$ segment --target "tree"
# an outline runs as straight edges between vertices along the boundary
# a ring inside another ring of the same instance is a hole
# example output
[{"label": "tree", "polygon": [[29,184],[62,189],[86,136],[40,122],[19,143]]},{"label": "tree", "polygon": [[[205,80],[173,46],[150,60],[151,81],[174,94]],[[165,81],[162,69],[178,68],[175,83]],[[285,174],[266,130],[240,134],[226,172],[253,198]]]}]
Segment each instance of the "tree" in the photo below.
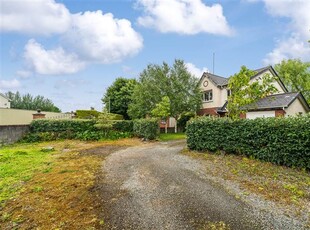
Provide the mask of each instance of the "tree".
[{"label": "tree", "polygon": [[5,93],[5,94],[11,101],[11,108],[20,109],[33,110],[37,110],[39,109],[43,111],[56,112],[61,112],[61,110],[57,107],[54,104],[51,100],[39,95],[34,97],[28,93],[24,95],[21,95],[18,91],[15,93],[8,91],[10,92]]},{"label": "tree", "polygon": [[[170,109],[171,105],[170,104],[170,100],[168,96],[164,96],[161,101],[162,102],[159,102],[151,112],[153,116],[163,119],[165,119],[166,122],[167,120],[171,114]],[[167,121],[165,124],[165,133],[167,133]]]},{"label": "tree", "polygon": [[234,119],[238,119],[242,113],[246,113],[246,105],[253,103],[264,97],[273,93],[277,92],[277,89],[271,84],[274,80],[274,78],[268,74],[266,74],[263,76],[261,81],[250,82],[251,78],[256,72],[248,69],[244,66],[242,66],[239,73],[237,73],[231,77],[229,79],[228,87],[232,93],[228,98],[228,103],[227,107],[228,111],[228,116]]},{"label": "tree", "polygon": [[290,59],[288,60],[284,60],[279,64],[275,65],[275,69],[286,87],[287,87],[289,91],[294,91],[301,92],[309,104],[310,102],[310,62],[302,62],[301,60],[297,59]]},{"label": "tree", "polygon": [[137,83],[138,82],[134,79],[129,79],[121,78],[121,77],[116,79],[113,83],[107,90],[102,100],[105,105],[106,112],[107,111],[111,113],[122,114],[125,119],[129,119],[128,112],[127,114],[128,106],[131,102],[131,98],[133,91],[134,88]]},{"label": "tree", "polygon": [[[170,110],[171,116],[177,120],[182,112],[196,112],[201,106],[201,92],[198,83],[198,79],[189,73],[183,61],[181,60],[176,60],[171,68],[166,62],[161,65],[150,64],[140,75],[139,81],[134,90],[132,97],[132,102],[129,106],[128,113],[132,118],[139,118],[151,115],[151,111],[158,105],[166,95],[170,101]],[[177,124],[175,127],[175,132],[177,132]]]}]

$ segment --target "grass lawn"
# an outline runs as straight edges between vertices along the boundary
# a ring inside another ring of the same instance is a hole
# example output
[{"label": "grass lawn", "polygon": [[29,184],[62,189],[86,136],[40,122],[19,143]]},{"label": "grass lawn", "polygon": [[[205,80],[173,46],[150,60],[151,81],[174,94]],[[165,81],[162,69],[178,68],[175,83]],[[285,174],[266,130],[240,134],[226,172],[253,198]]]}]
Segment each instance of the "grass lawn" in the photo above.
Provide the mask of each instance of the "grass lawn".
[{"label": "grass lawn", "polygon": [[[27,144],[16,144],[0,148],[0,229],[36,229],[39,225],[41,229],[98,229],[104,221],[97,218],[99,215],[97,206],[99,204],[98,196],[94,187],[97,173],[100,168],[105,157],[112,151],[128,146],[135,146],[141,142],[137,139],[125,139],[113,141],[85,142],[72,140]],[[52,146],[55,151],[42,151],[43,147]],[[99,151],[93,150],[99,147]]]},{"label": "grass lawn", "polygon": [[185,133],[161,133],[159,137],[159,140],[162,141],[166,141],[177,140],[186,139],[186,137]]},{"label": "grass lawn", "polygon": [[13,145],[8,147],[4,147],[0,149],[0,205],[3,205],[4,201],[13,198],[15,194],[25,182],[29,181],[32,177],[35,172],[42,170],[46,170],[50,165],[49,157],[51,152],[47,152],[41,151],[41,145],[35,144],[23,144],[21,145]]}]

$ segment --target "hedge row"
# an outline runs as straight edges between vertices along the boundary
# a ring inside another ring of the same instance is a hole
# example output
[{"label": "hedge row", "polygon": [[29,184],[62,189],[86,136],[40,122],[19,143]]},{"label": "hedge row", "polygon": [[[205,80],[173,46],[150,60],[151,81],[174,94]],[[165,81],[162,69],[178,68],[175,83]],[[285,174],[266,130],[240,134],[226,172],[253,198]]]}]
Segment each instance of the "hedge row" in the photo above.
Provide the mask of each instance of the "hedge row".
[{"label": "hedge row", "polygon": [[281,165],[293,167],[304,168],[310,171],[310,116],[303,116],[301,117],[277,118],[264,118],[252,120],[245,119],[234,121],[223,118],[213,118],[203,117],[194,119],[188,122],[187,127],[187,144],[189,149],[201,151],[215,151],[222,150],[228,153],[236,154],[240,154]]},{"label": "hedge row", "polygon": [[57,120],[39,119],[33,121],[30,125],[30,133],[25,136],[22,141],[26,142],[49,141],[63,139],[70,139],[89,140],[112,139],[116,139],[130,137],[132,136],[132,131],[127,131],[129,130],[128,125],[125,121],[118,121],[123,124],[122,130],[120,124],[113,127],[113,130],[106,131],[95,128],[96,120],[83,120],[79,119],[65,120]]},{"label": "hedge row", "polygon": [[136,136],[145,138],[151,140],[156,139],[154,138],[158,137],[160,131],[159,127],[159,123],[157,119],[151,118],[153,119],[144,119],[134,120],[133,129],[134,135]]},{"label": "hedge row", "polygon": [[[76,118],[81,119],[93,119],[98,118],[101,113],[102,112],[99,112],[95,110],[76,110]],[[115,117],[115,120],[122,120],[124,119],[123,115],[119,114],[109,113]]]},{"label": "hedge row", "polygon": [[79,119],[65,120],[57,120],[39,119],[33,121],[30,125],[30,133],[22,140],[26,142],[47,141],[63,139],[97,140],[102,139],[116,139],[130,137],[135,133],[137,137],[143,137],[149,139],[154,139],[158,136],[159,130],[158,124],[157,120],[151,119],[144,119],[132,121],[128,120],[123,120],[115,121],[112,130],[105,130],[99,129],[95,127],[96,120],[83,120]]}]

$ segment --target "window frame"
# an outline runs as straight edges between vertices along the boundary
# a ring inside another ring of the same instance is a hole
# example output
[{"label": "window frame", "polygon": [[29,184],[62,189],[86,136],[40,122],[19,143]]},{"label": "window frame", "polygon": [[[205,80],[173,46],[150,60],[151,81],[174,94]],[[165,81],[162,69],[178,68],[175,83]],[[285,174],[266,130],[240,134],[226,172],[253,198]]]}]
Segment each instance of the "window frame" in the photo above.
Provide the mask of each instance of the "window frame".
[{"label": "window frame", "polygon": [[[203,92],[203,102],[212,102],[213,100],[213,90],[211,89],[209,90],[207,90]],[[206,96],[207,95],[209,96]]]}]

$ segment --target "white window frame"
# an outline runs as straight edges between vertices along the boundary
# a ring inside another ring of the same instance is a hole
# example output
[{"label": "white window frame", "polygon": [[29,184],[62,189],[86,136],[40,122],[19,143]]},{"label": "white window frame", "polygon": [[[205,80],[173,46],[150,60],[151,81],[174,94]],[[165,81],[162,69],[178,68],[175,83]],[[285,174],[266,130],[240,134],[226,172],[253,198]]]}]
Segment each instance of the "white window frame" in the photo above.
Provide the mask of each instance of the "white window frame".
[{"label": "white window frame", "polygon": [[203,101],[206,102],[212,102],[213,100],[213,90],[212,89],[210,90],[204,91],[203,96]]}]

